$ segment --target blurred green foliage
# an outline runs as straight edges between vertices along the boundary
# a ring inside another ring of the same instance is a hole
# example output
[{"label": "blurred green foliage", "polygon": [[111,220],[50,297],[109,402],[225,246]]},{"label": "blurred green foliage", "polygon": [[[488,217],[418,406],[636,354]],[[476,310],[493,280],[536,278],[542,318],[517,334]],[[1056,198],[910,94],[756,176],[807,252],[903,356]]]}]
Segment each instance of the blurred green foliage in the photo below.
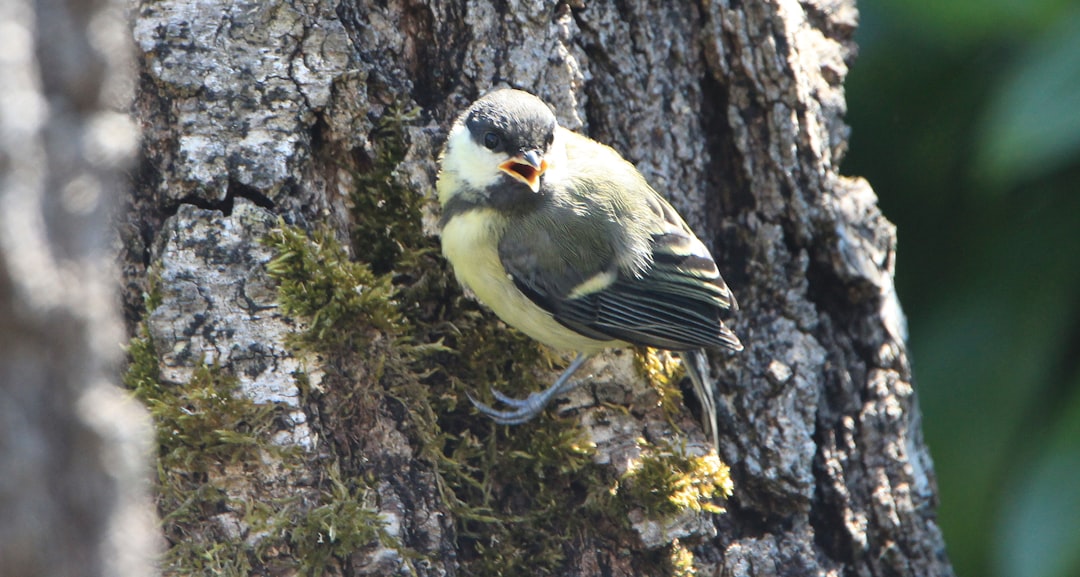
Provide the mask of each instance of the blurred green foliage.
[{"label": "blurred green foliage", "polygon": [[939,517],[951,559],[960,577],[1063,577],[1080,575],[1080,5],[1066,0],[862,0],[858,58],[847,84],[853,139],[843,172],[867,177],[877,192],[885,214],[899,226],[897,284],[910,324],[910,341],[926,436],[934,457],[941,495]]}]

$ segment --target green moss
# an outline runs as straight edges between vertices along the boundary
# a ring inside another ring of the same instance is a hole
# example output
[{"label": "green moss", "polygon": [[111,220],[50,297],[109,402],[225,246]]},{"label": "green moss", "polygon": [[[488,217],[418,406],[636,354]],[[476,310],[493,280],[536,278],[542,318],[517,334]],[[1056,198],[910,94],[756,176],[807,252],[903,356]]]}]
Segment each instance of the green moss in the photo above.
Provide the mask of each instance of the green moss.
[{"label": "green moss", "polygon": [[269,442],[268,434],[277,410],[274,406],[257,404],[235,394],[239,381],[217,367],[197,366],[188,384],[169,386],[160,381],[157,356],[150,338],[145,334],[132,340],[128,347],[129,363],[123,382],[148,408],[155,426],[157,445],[157,475],[156,498],[169,546],[161,563],[166,573],[177,575],[251,575],[250,548],[238,539],[209,539],[208,519],[230,508],[228,492],[218,481],[223,467],[268,457],[283,458],[288,452]]},{"label": "green moss", "polygon": [[[145,333],[132,339],[126,348],[128,359],[127,367],[123,376],[123,383],[129,389],[135,392],[136,396],[141,399],[161,395],[155,391],[161,388],[158,358],[151,339]],[[155,414],[155,423],[157,419]]]},{"label": "green moss", "polygon": [[322,575],[333,558],[343,559],[356,552],[384,543],[396,548],[401,547],[384,530],[385,523],[375,508],[375,494],[367,485],[354,479],[347,482],[341,479],[338,468],[335,464],[330,468],[327,480],[328,486],[322,493],[321,505],[301,511],[290,519],[285,531],[289,542],[294,548],[296,558],[300,560],[303,574],[314,576]]},{"label": "green moss", "polygon": [[171,547],[164,560],[163,573],[167,575],[218,577],[247,577],[253,574],[253,568],[247,547],[240,539],[208,542],[196,541],[183,541]]},{"label": "green moss", "polygon": [[145,310],[149,313],[154,311],[162,302],[162,295],[160,287],[161,282],[159,273],[153,270],[148,273],[147,282],[147,291],[143,294],[143,299],[145,306]]},{"label": "green moss", "polygon": [[[161,562],[166,575],[246,576],[255,573],[254,568],[263,567],[267,550],[290,551],[305,575],[322,575],[330,559],[382,543],[392,543],[374,507],[371,490],[360,480],[342,481],[334,465],[315,504],[292,501],[269,503],[251,503],[230,495],[244,495],[243,485],[261,482],[227,470],[233,466],[242,471],[245,463],[277,460],[285,470],[307,466],[300,452],[274,444],[269,437],[281,408],[271,404],[257,404],[237,394],[238,380],[216,367],[198,366],[187,384],[172,386],[160,383],[157,356],[150,338],[143,336],[132,340],[128,348],[129,364],[123,381],[149,409],[155,425],[158,449],[156,497],[169,546]],[[244,535],[230,537],[215,526],[211,519],[222,514],[230,515]]]},{"label": "green moss", "polygon": [[[398,550],[407,564],[412,555],[387,534],[375,506],[376,495],[356,469],[342,479],[336,459],[321,467],[312,466],[311,456],[275,445],[270,438],[282,408],[273,404],[259,405],[238,394],[238,380],[218,367],[196,367],[189,382],[175,385],[161,383],[154,343],[144,334],[131,340],[125,383],[150,410],[157,432],[158,464],[157,502],[169,547],[160,563],[166,575],[243,575],[299,571],[308,575],[341,572],[330,565],[346,565],[351,554],[384,545]],[[357,234],[382,235],[381,239],[364,238],[366,262],[356,262],[330,232],[321,229],[310,236],[300,229],[283,225],[263,239],[276,253],[266,270],[279,282],[279,301],[285,313],[304,319],[308,328],[290,341],[293,346],[318,353],[332,363],[350,360],[375,366],[370,375],[374,381],[409,370],[416,360],[402,360],[392,355],[367,355],[373,341],[389,342],[418,358],[441,349],[437,346],[410,343],[409,323],[395,298],[406,286],[394,286],[386,271],[403,262],[435,251],[432,246],[405,252],[397,239],[401,237],[423,238],[419,222],[420,196],[412,193],[396,196],[381,154],[374,169],[358,174],[357,182],[382,197],[356,205],[372,215],[357,228]],[[322,476],[316,502],[309,497],[254,503],[245,495],[258,493],[263,479],[246,474],[250,462],[262,467],[270,460],[275,471],[308,470]],[[161,304],[160,279],[151,272],[144,301],[149,311]],[[378,135],[392,145],[386,155],[404,154],[404,139],[387,124]],[[305,399],[316,395],[305,372],[293,375]]]},{"label": "green moss", "polygon": [[401,269],[399,262],[400,258],[427,242],[422,231],[420,214],[425,200],[421,195],[398,184],[394,172],[408,150],[405,128],[419,118],[419,110],[395,106],[389,108],[368,137],[375,145],[375,157],[362,164],[354,173],[356,192],[350,197],[352,218],[351,237],[354,246],[364,248],[364,259],[378,275]]},{"label": "green moss", "polygon": [[722,462],[714,451],[702,456],[688,455],[682,447],[667,444],[659,446],[643,446],[642,456],[630,469],[623,478],[619,492],[623,499],[644,509],[650,518],[662,519],[686,511],[720,513],[725,510],[715,501],[731,496],[733,486],[728,467]]},{"label": "green moss", "polygon": [[415,385],[392,388],[391,395],[401,395],[410,409],[422,458],[431,464],[438,480],[440,496],[455,518],[462,572],[472,575],[557,575],[565,562],[567,550],[598,516],[591,497],[610,484],[608,469],[593,464],[594,449],[575,420],[546,415],[524,425],[513,427],[499,425],[476,413],[466,394],[491,402],[490,387],[516,396],[544,388],[548,383],[537,381],[530,368],[550,364],[552,359],[532,341],[506,327],[458,296],[454,305],[462,307],[453,325],[438,324],[428,328],[445,343],[445,350],[433,354],[430,360],[442,368]]},{"label": "green moss", "polygon": [[[345,349],[318,338],[304,340],[305,346],[322,345],[330,363],[338,367],[361,361],[383,386],[365,390],[392,398],[408,411],[409,431],[435,475],[441,497],[455,518],[462,566],[469,575],[558,574],[574,535],[584,530],[601,511],[594,496],[611,486],[610,471],[592,463],[593,449],[574,420],[546,416],[521,427],[504,427],[476,414],[466,394],[491,402],[490,387],[517,396],[548,386],[535,378],[531,368],[562,363],[530,339],[507,327],[464,297],[442,262],[433,258],[430,244],[402,247],[393,277],[414,282],[395,286],[382,302],[395,303],[406,319],[393,324],[401,355],[373,355],[369,348]],[[288,258],[276,257],[274,275],[294,283],[281,285],[281,303],[313,292],[299,287],[318,286],[324,295],[343,292],[329,287],[354,281],[339,273],[340,266],[304,266],[297,275],[293,263],[320,262],[319,253],[344,255],[328,234],[309,242],[301,232],[287,228],[275,233],[270,246],[293,253]],[[360,403],[340,400],[329,403],[323,418],[335,428],[358,419],[348,414]],[[303,557],[316,566],[372,537],[362,531],[359,538],[338,549],[326,548],[311,551]],[[328,530],[302,524],[305,544]],[[290,306],[290,311],[304,319],[322,306]],[[356,395],[355,389],[334,392],[338,397]],[[340,495],[333,502],[349,502]]]},{"label": "green moss", "polygon": [[300,228],[287,226],[282,223],[263,240],[277,255],[266,267],[269,274],[279,282],[279,301],[285,313],[306,319],[308,327],[293,344],[311,350],[343,352],[359,349],[375,331],[393,333],[400,330],[403,318],[394,301],[394,291],[388,275],[375,275],[368,265],[351,260],[343,247],[327,229],[316,231],[310,239]]},{"label": "green moss", "polygon": [[270,444],[265,437],[279,409],[273,405],[258,404],[236,395],[238,380],[217,367],[201,366],[195,368],[191,380],[183,386],[167,386],[160,383],[156,354],[148,336],[132,340],[128,350],[131,360],[124,382],[148,408],[156,425],[159,469],[192,473],[206,473],[210,464],[235,464],[259,457],[262,451],[280,452],[281,448]]}]

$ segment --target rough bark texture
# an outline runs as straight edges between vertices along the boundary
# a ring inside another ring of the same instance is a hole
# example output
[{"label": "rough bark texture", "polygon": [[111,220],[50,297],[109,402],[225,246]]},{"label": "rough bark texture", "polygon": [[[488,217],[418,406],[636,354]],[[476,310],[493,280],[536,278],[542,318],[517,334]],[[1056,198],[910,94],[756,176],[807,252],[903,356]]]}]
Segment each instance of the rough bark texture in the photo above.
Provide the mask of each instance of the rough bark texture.
[{"label": "rough bark texture", "polygon": [[123,185],[122,173],[134,156],[138,135],[125,113],[132,94],[131,47],[120,2],[76,0],[38,3],[15,0],[0,3],[0,270],[0,483],[0,576],[150,576],[156,543],[148,481],[149,427],[144,410],[117,387],[121,337],[107,218]]},{"label": "rough bark texture", "polygon": [[[271,438],[305,456],[303,468],[287,469],[276,459],[223,463],[202,472],[202,482],[224,487],[228,495],[206,524],[168,535],[210,543],[238,537],[257,547],[242,504],[291,498],[317,504],[333,478],[363,477],[371,491],[361,498],[386,524],[377,544],[334,552],[322,568],[334,574],[464,575],[477,546],[466,551],[435,460],[419,444],[411,414],[383,397],[356,399],[354,389],[375,390],[389,378],[381,363],[395,346],[374,330],[359,359],[347,365],[284,342],[299,325],[280,310],[265,266],[274,256],[260,241],[282,218],[312,231],[327,223],[344,240],[356,215],[356,184],[377,169],[403,109],[419,113],[401,126],[405,148],[382,184],[432,198],[438,148],[450,120],[477,95],[498,84],[528,89],[554,105],[561,123],[612,145],[635,163],[708,242],[743,309],[733,324],[748,350],[714,360],[714,377],[722,396],[720,457],[731,466],[735,490],[724,515],[689,514],[663,524],[632,518],[633,533],[609,537],[601,527],[568,536],[559,575],[650,575],[646,558],[680,539],[691,544],[700,575],[951,575],[936,519],[934,470],[921,436],[901,313],[893,288],[895,230],[880,214],[868,183],[837,174],[847,139],[842,83],[854,54],[855,7],[848,1],[665,2],[644,0],[547,2],[493,1],[422,2],[154,0],[138,7],[133,26],[141,71],[135,114],[143,128],[143,158],[122,230],[128,328],[143,321],[159,358],[162,383],[183,388],[201,364],[217,364],[238,378],[242,397],[282,407]],[[593,364],[594,386],[581,389],[562,410],[578,419],[597,448],[592,460],[621,474],[639,436],[676,435],[655,410],[612,414],[603,401],[630,404],[649,395],[620,355]],[[288,544],[252,556],[253,572],[290,572],[305,563],[295,534]],[[434,209],[429,199],[423,209],[424,231],[433,235]],[[142,294],[149,291],[161,297],[144,316]],[[700,445],[700,431],[686,425],[691,441]]]}]

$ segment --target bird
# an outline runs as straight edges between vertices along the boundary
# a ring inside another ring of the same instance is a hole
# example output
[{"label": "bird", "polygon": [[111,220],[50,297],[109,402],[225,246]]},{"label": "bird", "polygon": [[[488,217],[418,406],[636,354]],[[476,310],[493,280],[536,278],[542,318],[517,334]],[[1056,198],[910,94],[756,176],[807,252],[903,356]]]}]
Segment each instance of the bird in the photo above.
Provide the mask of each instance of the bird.
[{"label": "bird", "polygon": [[551,108],[541,99],[525,91],[503,88],[486,93],[455,118],[440,154],[436,188],[441,207],[440,230],[442,251],[458,280],[503,321],[545,345],[578,354],[550,387],[520,400],[492,389],[493,397],[507,409],[501,410],[468,396],[479,412],[501,424],[518,425],[537,417],[553,399],[576,388],[571,376],[594,354],[613,347],[647,346],[680,354],[701,407],[703,428],[719,448],[715,393],[702,376],[707,367],[704,349],[740,351],[744,345],[723,320],[739,306],[707,248],[668,201],[650,186],[638,169],[612,148],[559,125]]}]

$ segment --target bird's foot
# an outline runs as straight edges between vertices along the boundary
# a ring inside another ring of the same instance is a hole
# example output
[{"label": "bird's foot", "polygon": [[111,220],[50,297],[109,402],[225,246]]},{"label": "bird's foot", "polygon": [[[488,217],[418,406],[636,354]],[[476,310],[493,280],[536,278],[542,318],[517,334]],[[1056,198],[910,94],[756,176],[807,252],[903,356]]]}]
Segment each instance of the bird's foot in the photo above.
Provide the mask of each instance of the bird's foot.
[{"label": "bird's foot", "polygon": [[492,393],[498,402],[509,407],[509,410],[501,411],[479,401],[469,395],[469,399],[480,412],[491,418],[497,423],[507,425],[515,425],[522,424],[531,420],[540,414],[556,395],[560,392],[558,387],[553,386],[540,393],[533,393],[523,399],[517,399],[508,396],[492,388]]},{"label": "bird's foot", "polygon": [[494,389],[490,390],[498,402],[509,407],[509,410],[501,411],[479,401],[469,395],[469,399],[480,412],[489,417],[499,424],[512,425],[522,424],[531,420],[540,414],[555,397],[570,391],[576,387],[577,383],[571,382],[570,378],[574,373],[587,359],[589,355],[579,354],[553,385],[541,392],[531,394],[523,399],[514,399]]}]

